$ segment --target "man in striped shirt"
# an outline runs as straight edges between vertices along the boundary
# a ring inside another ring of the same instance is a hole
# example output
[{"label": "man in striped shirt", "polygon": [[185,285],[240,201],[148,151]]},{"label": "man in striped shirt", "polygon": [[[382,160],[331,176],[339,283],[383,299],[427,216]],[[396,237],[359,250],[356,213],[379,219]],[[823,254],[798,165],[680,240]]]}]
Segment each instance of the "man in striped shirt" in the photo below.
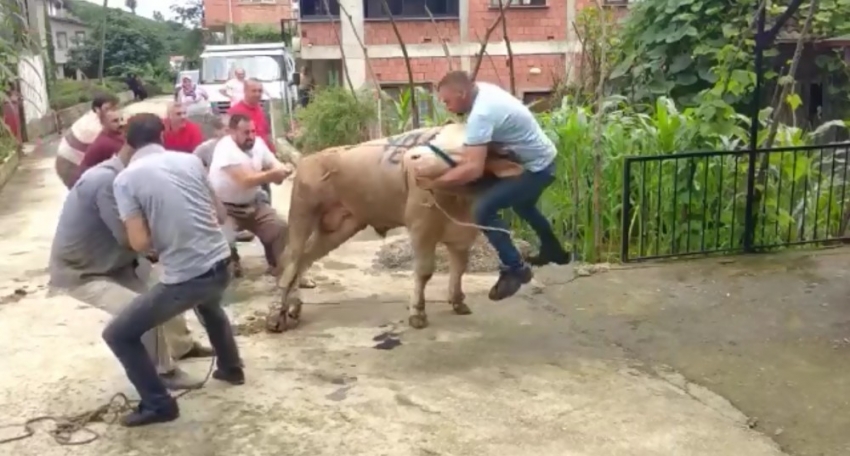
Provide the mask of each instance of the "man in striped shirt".
[{"label": "man in striped shirt", "polygon": [[55,166],[57,174],[68,189],[73,186],[79,172],[78,168],[88,148],[101,132],[103,123],[107,112],[118,109],[120,104],[118,98],[113,94],[100,93],[93,98],[91,110],[77,120],[67,131],[61,140],[57,149],[57,155]]}]

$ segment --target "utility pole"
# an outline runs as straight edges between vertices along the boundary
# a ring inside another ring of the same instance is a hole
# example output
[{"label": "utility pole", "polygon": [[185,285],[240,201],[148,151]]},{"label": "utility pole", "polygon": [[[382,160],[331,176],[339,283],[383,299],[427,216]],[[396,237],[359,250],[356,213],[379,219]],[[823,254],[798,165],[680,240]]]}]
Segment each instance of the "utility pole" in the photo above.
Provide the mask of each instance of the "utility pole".
[{"label": "utility pole", "polygon": [[104,0],[103,3],[102,13],[102,17],[100,43],[99,77],[100,83],[102,86],[104,83],[104,69],[105,47],[105,42],[107,22],[108,12],[108,0]]}]

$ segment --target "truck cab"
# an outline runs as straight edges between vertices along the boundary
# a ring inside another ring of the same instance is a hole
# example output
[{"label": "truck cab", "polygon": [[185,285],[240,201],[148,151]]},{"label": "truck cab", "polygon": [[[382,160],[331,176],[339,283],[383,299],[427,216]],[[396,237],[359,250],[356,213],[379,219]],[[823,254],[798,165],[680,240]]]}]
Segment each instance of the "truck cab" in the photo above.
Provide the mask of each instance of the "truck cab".
[{"label": "truck cab", "polygon": [[200,57],[199,84],[208,94],[213,114],[223,114],[230,108],[230,100],[220,91],[232,76],[234,68],[244,69],[247,78],[260,80],[264,87],[263,105],[268,117],[270,113],[270,100],[283,100],[290,110],[297,99],[297,88],[289,84],[295,77],[295,61],[283,43],[266,43],[262,44],[212,45],[206,47]]}]

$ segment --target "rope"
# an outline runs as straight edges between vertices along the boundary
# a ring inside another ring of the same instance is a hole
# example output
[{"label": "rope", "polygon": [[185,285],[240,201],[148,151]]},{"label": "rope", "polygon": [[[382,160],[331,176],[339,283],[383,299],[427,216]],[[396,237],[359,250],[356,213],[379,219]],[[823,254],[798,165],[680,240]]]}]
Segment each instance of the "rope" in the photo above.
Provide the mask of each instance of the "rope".
[{"label": "rope", "polygon": [[[113,425],[121,415],[135,409],[139,401],[129,399],[124,393],[117,393],[111,397],[107,403],[90,411],[68,416],[43,415],[29,419],[20,424],[12,424],[0,426],[0,429],[8,429],[16,427],[23,427],[23,432],[18,435],[0,440],[0,445],[27,439],[35,435],[36,431],[33,426],[39,423],[49,421],[54,423],[54,428],[47,431],[57,444],[64,446],[76,446],[90,444],[102,436],[88,426],[97,422]],[[173,396],[175,400],[185,396],[192,391],[202,388],[210,379],[216,363],[216,356],[212,356],[206,375],[201,381],[178,393]],[[196,307],[194,310],[198,319],[202,326],[207,327]],[[74,440],[74,436],[80,433],[84,433],[89,437],[81,440]]]},{"label": "rope", "polygon": [[[473,223],[459,221],[451,215],[440,205],[433,191],[429,190],[431,196],[434,204],[450,221],[460,226],[478,229],[484,231],[489,231],[502,232],[512,237],[512,233],[510,230],[497,227],[484,226]],[[428,206],[427,203],[423,203],[424,206]]]}]

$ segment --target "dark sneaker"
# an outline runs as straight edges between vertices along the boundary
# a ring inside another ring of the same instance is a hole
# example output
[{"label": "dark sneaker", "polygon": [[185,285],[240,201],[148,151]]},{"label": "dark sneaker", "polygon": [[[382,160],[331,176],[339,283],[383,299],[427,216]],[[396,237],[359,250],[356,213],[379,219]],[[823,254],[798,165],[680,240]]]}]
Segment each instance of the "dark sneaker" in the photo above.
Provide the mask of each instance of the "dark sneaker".
[{"label": "dark sneaker", "polygon": [[184,360],[194,358],[207,358],[215,356],[215,351],[210,347],[205,346],[197,342],[195,342],[190,350],[181,356],[178,360]]},{"label": "dark sneaker", "polygon": [[194,378],[185,372],[178,368],[170,372],[158,375],[165,385],[167,389],[174,391],[196,389],[203,387],[204,381],[199,379]]},{"label": "dark sneaker", "polygon": [[238,367],[234,368],[223,369],[219,368],[212,373],[212,377],[217,380],[226,382],[232,385],[241,385],[245,383],[245,377],[244,372],[242,368]]},{"label": "dark sneaker", "polygon": [[155,410],[146,408],[140,403],[136,410],[120,419],[120,425],[127,427],[138,427],[158,423],[163,423],[176,420],[180,415],[178,406],[176,400],[171,399],[170,403],[166,406]]},{"label": "dark sneaker", "polygon": [[563,250],[554,252],[550,251],[542,251],[537,255],[532,255],[525,258],[525,261],[532,266],[543,266],[548,264],[565,265],[571,262],[571,254]]},{"label": "dark sneaker", "polygon": [[513,271],[501,271],[498,279],[495,285],[489,290],[489,298],[494,301],[498,301],[512,296],[518,292],[522,285],[529,283],[533,277],[533,273],[529,266],[525,266],[521,269]]}]

